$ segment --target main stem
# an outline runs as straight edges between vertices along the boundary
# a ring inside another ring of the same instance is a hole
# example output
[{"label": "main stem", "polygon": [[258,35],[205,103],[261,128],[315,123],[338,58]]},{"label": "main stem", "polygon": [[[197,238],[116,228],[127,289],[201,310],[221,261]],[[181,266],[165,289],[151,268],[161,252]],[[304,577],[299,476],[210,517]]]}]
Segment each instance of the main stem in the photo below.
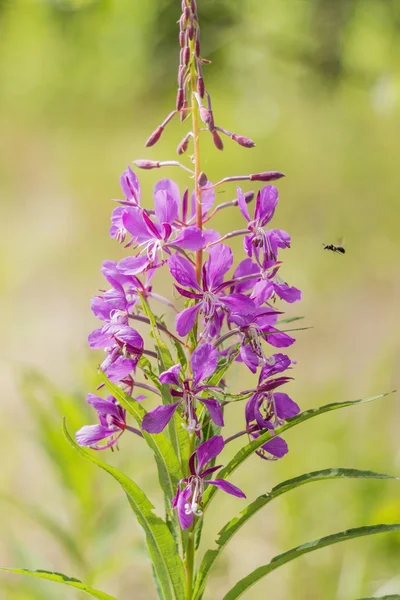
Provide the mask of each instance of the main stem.
[{"label": "main stem", "polygon": [[[192,53],[192,59],[190,71],[191,91],[192,125],[194,144],[194,161],[195,183],[196,217],[196,225],[199,229],[203,229],[202,206],[202,190],[199,184],[199,180],[201,171],[200,162],[200,143],[199,136],[200,132],[199,119],[199,108],[194,93],[196,89],[196,65],[194,57],[194,42],[192,41],[190,45]],[[201,283],[202,257],[202,250],[196,251],[196,274],[198,283]]]}]

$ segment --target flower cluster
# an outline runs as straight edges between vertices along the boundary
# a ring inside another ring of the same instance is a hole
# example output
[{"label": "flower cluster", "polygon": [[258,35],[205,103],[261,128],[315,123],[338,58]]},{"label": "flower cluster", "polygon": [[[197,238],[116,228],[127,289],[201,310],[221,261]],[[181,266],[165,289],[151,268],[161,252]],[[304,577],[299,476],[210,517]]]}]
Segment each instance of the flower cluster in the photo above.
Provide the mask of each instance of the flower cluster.
[{"label": "flower cluster", "polygon": [[[191,456],[173,502],[182,528],[191,527],[195,515],[200,516],[204,485],[213,485],[241,498],[244,494],[230,483],[209,477],[219,468],[211,464],[229,440],[246,433],[251,441],[269,430],[272,437],[256,452],[264,459],[278,459],[289,450],[277,431],[286,419],[299,413],[299,407],[281,388],[292,380],[288,373],[294,362],[280,351],[292,345],[295,339],[281,328],[283,312],[279,301],[293,303],[301,298],[300,290],[286,283],[279,275],[282,263],[278,253],[290,247],[290,236],[286,231],[269,227],[278,203],[278,189],[269,182],[284,176],[276,171],[226,177],[213,185],[199,168],[196,148],[199,132],[198,116],[206,125],[217,148],[222,149],[219,133],[224,133],[244,147],[252,147],[254,142],[215,126],[209,95],[204,85],[197,11],[195,0],[183,0],[179,25],[180,55],[177,107],[148,139],[147,147],[157,142],[166,124],[178,112],[185,121],[189,111],[193,115],[194,130],[188,133],[178,148],[179,155],[185,151],[192,137],[195,147],[195,172],[175,161],[137,160],[134,165],[146,169],[177,165],[192,173],[195,188],[181,191],[174,181],[164,178],[155,183],[151,208],[143,207],[139,179],[129,166],[122,174],[120,180],[123,195],[112,212],[110,236],[128,249],[128,255],[118,262],[105,260],[102,271],[109,287],[92,300],[92,311],[103,323],[89,335],[90,348],[104,349],[106,356],[100,367],[108,379],[132,397],[137,388],[146,389],[163,403],[144,414],[139,431],[127,425],[125,411],[112,396],[105,400],[90,394],[87,401],[98,411],[100,424],[83,427],[77,434],[78,443],[98,450],[115,446],[126,429],[142,436],[160,434],[170,422],[177,422],[187,430]],[[235,390],[235,397],[247,401],[243,414],[244,430],[224,440],[223,427],[229,408],[227,386],[229,367],[239,362],[258,377],[257,385],[247,390]],[[256,192],[237,188],[234,200],[215,206],[216,186],[239,181],[266,183]],[[220,210],[236,211],[234,221],[242,220],[241,228],[222,234],[206,226]],[[154,328],[177,348],[177,360],[163,366]],[[153,290],[160,270],[169,271],[174,286],[166,297]],[[237,262],[227,241],[238,236],[243,237],[243,253]],[[136,328],[139,322],[153,327],[150,349]],[[152,379],[153,386],[140,380],[141,372]],[[165,319],[159,316],[158,304],[164,305]],[[171,325],[171,312],[175,312],[175,323]],[[133,399],[141,402],[145,397],[139,396]]]}]

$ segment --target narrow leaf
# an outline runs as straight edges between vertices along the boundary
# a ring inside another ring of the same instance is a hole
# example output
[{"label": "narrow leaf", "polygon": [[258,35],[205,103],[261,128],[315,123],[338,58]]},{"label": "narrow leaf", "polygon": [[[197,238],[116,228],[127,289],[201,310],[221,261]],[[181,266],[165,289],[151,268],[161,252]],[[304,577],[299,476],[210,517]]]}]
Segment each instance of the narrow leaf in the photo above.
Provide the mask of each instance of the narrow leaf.
[{"label": "narrow leaf", "polygon": [[212,376],[207,380],[207,385],[213,386],[217,386],[227,371],[234,360],[235,360],[239,353],[239,347],[238,345],[234,352],[233,350],[227,359],[225,356],[220,362],[216,370]]},{"label": "narrow leaf", "polygon": [[398,479],[389,475],[368,471],[354,469],[340,468],[333,468],[308,473],[285,481],[277,485],[268,493],[262,495],[257,498],[240,513],[241,516],[233,519],[227,523],[219,533],[216,542],[219,548],[207,550],[200,566],[194,592],[194,600],[199,600],[202,596],[208,575],[212,566],[227,544],[238,531],[262,508],[276,498],[285,493],[306,484],[323,480],[336,479],[346,479],[350,478],[359,479]]},{"label": "narrow leaf", "polygon": [[164,521],[153,512],[154,507],[141,489],[127,476],[115,468],[105,463],[89,452],[78,446],[70,436],[64,423],[63,427],[64,433],[69,443],[83,456],[107,472],[118,481],[125,492],[131,507],[139,523],[145,532],[148,550],[162,591],[164,600],[184,600],[185,594],[185,582],[183,565],[179,555],[172,535]]},{"label": "narrow leaf", "polygon": [[303,555],[337,543],[364,536],[389,532],[400,531],[400,524],[379,524],[379,525],[365,526],[351,529],[336,533],[305,544],[292,549],[273,558],[269,563],[258,568],[241,580],[224,596],[223,600],[234,600],[240,596],[261,579],[279,567]]},{"label": "narrow leaf", "polygon": [[117,600],[116,598],[105,593],[88,586],[77,579],[69,577],[63,574],[55,572],[51,572],[43,570],[35,570],[35,571],[24,569],[0,567],[1,571],[20,574],[61,583],[81,590],[100,600]]},{"label": "narrow leaf", "polygon": [[[250,456],[259,448],[273,437],[278,435],[291,428],[310,419],[329,412],[356,405],[362,403],[370,402],[384,397],[393,392],[391,392],[371,397],[350,401],[332,403],[320,407],[307,410],[294,417],[287,419],[284,425],[275,429],[273,436],[269,430],[264,431],[258,438],[252,441],[242,448],[222,470],[218,474],[218,478],[225,479],[233,472]],[[203,512],[218,489],[216,486],[209,486],[204,495],[203,502]]]},{"label": "narrow leaf", "polygon": [[175,364],[174,363],[172,356],[166,343],[162,339],[159,333],[156,322],[156,318],[151,309],[149,305],[146,301],[144,297],[140,295],[141,302],[143,311],[145,315],[150,321],[152,329],[152,334],[155,341],[159,359],[161,372],[168,369]]}]

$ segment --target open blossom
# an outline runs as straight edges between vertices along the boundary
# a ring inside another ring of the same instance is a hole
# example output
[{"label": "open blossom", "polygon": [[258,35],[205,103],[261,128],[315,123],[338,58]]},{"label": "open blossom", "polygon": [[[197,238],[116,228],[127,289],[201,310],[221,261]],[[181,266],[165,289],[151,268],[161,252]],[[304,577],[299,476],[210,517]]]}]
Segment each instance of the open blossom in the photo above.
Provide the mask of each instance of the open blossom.
[{"label": "open blossom", "polygon": [[254,256],[258,263],[266,258],[272,260],[276,260],[278,255],[278,248],[285,248],[290,246],[290,237],[285,231],[276,229],[265,230],[264,227],[269,223],[273,216],[278,200],[278,191],[276,187],[271,185],[266,185],[258,192],[255,206],[254,219],[250,217],[245,195],[240,188],[237,188],[237,195],[239,207],[243,215],[248,222],[248,229],[251,234],[244,237],[244,249],[249,257]]},{"label": "open blossom", "polygon": [[204,398],[203,394],[219,388],[211,387],[204,383],[216,370],[218,363],[218,351],[210,344],[204,344],[197,347],[191,357],[191,367],[193,378],[183,379],[180,373],[181,369],[180,364],[175,365],[159,375],[160,382],[171,386],[170,394],[180,399],[174,403],[161,406],[146,414],[143,420],[143,429],[151,433],[160,433],[169,422],[178,406],[182,404],[183,408],[183,417],[187,424],[188,432],[198,431],[200,426],[196,415],[196,405],[198,401],[205,406],[214,422],[220,426],[224,425],[222,410],[218,401],[212,398]]},{"label": "open blossom", "polygon": [[[93,394],[87,394],[87,403],[94,407],[97,412],[100,423],[95,425],[90,425],[82,427],[76,434],[77,443],[82,446],[88,446],[97,450],[101,450],[109,448],[117,444],[118,440],[126,429],[126,411],[122,408],[114,397],[110,396],[106,399],[100,397]],[[104,440],[105,444],[99,445]]]},{"label": "open blossom", "polygon": [[[233,256],[232,251],[229,247],[222,244],[218,244],[209,250],[209,257],[203,266],[202,275],[202,287],[197,282],[194,267],[188,260],[178,255],[173,255],[169,260],[169,267],[171,273],[180,286],[175,286],[181,295],[190,299],[194,299],[198,301],[195,305],[184,310],[178,314],[176,321],[176,328],[179,334],[183,336],[188,334],[193,327],[199,312],[203,315],[205,323],[204,338],[211,337],[211,328],[216,325],[222,313],[228,313],[251,314],[255,308],[254,302],[247,296],[241,293],[224,294],[227,283],[223,283],[224,276],[231,269],[233,262]],[[181,285],[194,291],[182,289]]]},{"label": "open blossom", "polygon": [[193,523],[195,515],[198,517],[202,515],[201,507],[205,485],[212,485],[217,487],[225,492],[240,498],[246,498],[245,494],[238,488],[232,484],[222,479],[211,480],[205,478],[221,468],[221,466],[215,466],[207,469],[208,464],[221,453],[224,447],[224,442],[222,436],[215,436],[199,445],[196,450],[191,456],[189,462],[189,476],[181,480],[176,495],[173,500],[173,506],[178,512],[179,521],[182,529],[188,529]]},{"label": "open blossom", "polygon": [[138,332],[129,326],[117,323],[111,323],[95,330],[87,337],[91,348],[101,348],[107,350],[107,357],[100,366],[103,371],[111,381],[117,383],[123,380],[135,370],[137,364],[143,353],[144,347],[143,339]]},{"label": "open blossom", "polygon": [[272,376],[283,372],[289,368],[292,362],[286,355],[280,354],[276,354],[271,359],[261,370],[257,387],[253,394],[247,402],[245,412],[247,430],[250,432],[267,429],[273,430],[283,424],[286,419],[297,415],[300,411],[299,406],[285,393],[275,391],[277,388],[290,381],[290,377],[282,376],[274,379]]}]

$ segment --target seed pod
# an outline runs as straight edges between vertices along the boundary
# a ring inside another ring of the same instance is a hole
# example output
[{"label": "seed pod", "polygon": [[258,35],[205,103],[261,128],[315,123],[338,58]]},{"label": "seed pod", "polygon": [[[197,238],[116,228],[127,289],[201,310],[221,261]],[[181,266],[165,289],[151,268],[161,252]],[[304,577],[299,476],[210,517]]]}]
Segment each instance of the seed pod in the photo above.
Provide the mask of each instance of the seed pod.
[{"label": "seed pod", "polygon": [[221,138],[216,130],[215,129],[211,132],[212,134],[213,142],[217,149],[222,150],[223,150],[223,143]]},{"label": "seed pod", "polygon": [[273,171],[269,172],[264,172],[256,174],[252,174],[249,176],[249,180],[252,181],[262,181],[264,182],[276,180],[281,178],[285,176],[283,173],[276,171]]},{"label": "seed pod", "polygon": [[235,134],[232,134],[232,139],[240,145],[247,148],[251,148],[255,146],[255,142],[249,138]]},{"label": "seed pod", "polygon": [[150,136],[147,140],[145,144],[146,147],[150,147],[156,144],[159,140],[164,130],[164,126],[159,126]]}]

